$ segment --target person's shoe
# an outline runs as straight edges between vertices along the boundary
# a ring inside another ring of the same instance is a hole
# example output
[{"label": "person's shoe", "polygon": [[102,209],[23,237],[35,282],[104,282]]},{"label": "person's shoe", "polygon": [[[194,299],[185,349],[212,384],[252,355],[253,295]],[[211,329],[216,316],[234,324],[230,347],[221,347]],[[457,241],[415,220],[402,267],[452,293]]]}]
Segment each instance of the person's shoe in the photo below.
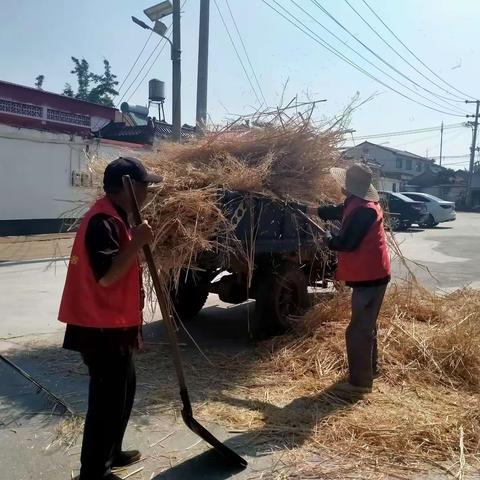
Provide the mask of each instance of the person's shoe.
[{"label": "person's shoe", "polygon": [[344,382],[337,384],[333,390],[334,394],[342,398],[357,398],[372,392],[372,387],[367,387],[357,386],[352,384],[348,382]]},{"label": "person's shoe", "polygon": [[115,455],[112,461],[112,467],[124,467],[136,462],[141,459],[141,453],[137,450],[133,450],[129,451],[121,451]]}]

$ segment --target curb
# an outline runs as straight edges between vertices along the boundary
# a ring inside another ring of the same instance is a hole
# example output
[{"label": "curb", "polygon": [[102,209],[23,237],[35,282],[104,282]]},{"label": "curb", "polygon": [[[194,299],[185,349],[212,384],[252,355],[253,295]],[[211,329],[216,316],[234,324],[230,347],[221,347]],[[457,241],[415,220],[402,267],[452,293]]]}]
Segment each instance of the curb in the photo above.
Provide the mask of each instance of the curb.
[{"label": "curb", "polygon": [[66,261],[71,257],[67,256],[66,256],[64,257],[47,258],[41,259],[35,259],[19,261],[0,261],[0,268],[3,267],[20,265],[24,265],[42,263],[52,263],[60,261]]}]

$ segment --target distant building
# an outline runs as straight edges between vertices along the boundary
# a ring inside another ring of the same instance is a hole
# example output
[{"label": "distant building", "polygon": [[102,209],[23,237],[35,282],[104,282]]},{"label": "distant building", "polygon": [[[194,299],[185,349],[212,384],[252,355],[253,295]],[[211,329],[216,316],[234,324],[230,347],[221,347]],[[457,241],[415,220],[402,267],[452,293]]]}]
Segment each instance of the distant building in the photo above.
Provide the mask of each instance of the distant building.
[{"label": "distant building", "polygon": [[428,169],[434,169],[439,168],[435,165],[433,160],[408,152],[365,141],[357,146],[345,149],[343,153],[343,159],[379,165],[379,175],[378,184],[379,188],[386,190],[401,191],[415,177],[423,173]]},{"label": "distant building", "polygon": [[0,81],[0,123],[12,126],[52,131],[60,133],[71,133],[84,136],[91,136],[91,132],[97,131],[110,122],[120,118],[120,113],[114,108],[85,101],[31,87]]},{"label": "distant building", "polygon": [[[99,137],[113,140],[124,141],[131,143],[135,143],[152,145],[158,142],[171,139],[173,135],[172,129],[172,125],[164,122],[149,118],[145,124],[134,125],[130,125],[126,122],[112,122],[101,129],[98,133]],[[184,141],[196,135],[196,128],[188,125],[183,125],[181,129],[181,136]]]},{"label": "distant building", "polygon": [[11,235],[22,235],[58,232],[67,228],[74,220],[82,215],[84,206],[93,199],[92,180],[88,167],[88,161],[97,156],[109,161],[121,154],[136,154],[150,150],[150,145],[95,138],[94,133],[109,123],[121,118],[121,114],[115,109],[32,88],[0,81],[0,236]]},{"label": "distant building", "polygon": [[[455,172],[443,168],[441,171],[434,171],[428,170],[421,175],[416,177],[405,187],[407,191],[414,191],[428,193],[448,201],[454,201],[460,209],[465,207],[466,196],[467,192],[468,172],[464,170],[459,170]],[[472,205],[474,208],[480,206],[480,172],[474,172],[472,179]]]}]

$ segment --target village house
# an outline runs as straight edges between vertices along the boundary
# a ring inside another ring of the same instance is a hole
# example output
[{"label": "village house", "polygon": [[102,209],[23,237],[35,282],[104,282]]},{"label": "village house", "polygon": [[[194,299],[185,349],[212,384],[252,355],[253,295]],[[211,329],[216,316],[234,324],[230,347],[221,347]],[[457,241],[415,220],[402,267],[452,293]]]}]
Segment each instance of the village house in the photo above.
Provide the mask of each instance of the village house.
[{"label": "village house", "polygon": [[366,141],[356,146],[345,149],[343,153],[343,158],[349,160],[368,163],[371,166],[376,166],[378,171],[377,185],[381,190],[395,191],[400,192],[416,177],[422,174],[428,169],[438,169],[433,160],[409,152],[380,145]]},{"label": "village house", "polygon": [[121,113],[114,108],[80,100],[35,88],[0,81],[0,236],[59,232],[66,229],[82,212],[82,202],[91,197],[91,178],[87,167],[89,159],[98,156],[110,160],[121,154],[143,151],[151,147],[140,144],[97,138],[96,133],[110,123],[122,120]]}]

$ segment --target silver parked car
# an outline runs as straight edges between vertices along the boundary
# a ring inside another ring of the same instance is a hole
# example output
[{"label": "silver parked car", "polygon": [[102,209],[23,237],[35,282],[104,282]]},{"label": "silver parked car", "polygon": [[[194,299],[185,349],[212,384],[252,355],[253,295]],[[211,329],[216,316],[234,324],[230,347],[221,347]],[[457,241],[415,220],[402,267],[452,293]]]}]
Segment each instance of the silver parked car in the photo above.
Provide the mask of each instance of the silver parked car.
[{"label": "silver parked car", "polygon": [[420,226],[423,227],[432,228],[443,222],[450,222],[456,220],[455,202],[445,201],[435,196],[429,194],[416,192],[402,192],[402,194],[412,199],[412,200],[424,202],[428,211],[428,219]]}]

